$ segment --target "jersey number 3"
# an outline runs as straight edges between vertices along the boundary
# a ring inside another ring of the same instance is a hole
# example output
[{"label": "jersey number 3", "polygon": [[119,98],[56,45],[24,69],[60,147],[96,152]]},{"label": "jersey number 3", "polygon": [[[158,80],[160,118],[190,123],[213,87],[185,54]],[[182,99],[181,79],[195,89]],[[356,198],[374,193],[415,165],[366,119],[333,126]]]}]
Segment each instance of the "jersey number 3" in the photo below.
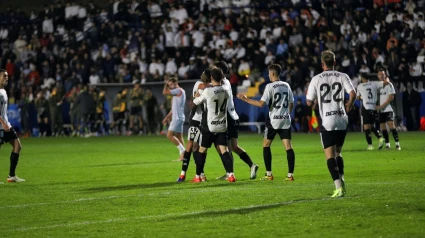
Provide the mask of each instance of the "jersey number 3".
[{"label": "jersey number 3", "polygon": [[332,86],[332,91],[334,91],[334,92],[333,96],[332,96],[333,101],[338,102],[342,101],[344,99],[342,98],[338,98],[339,95],[342,89],[342,87],[341,83],[337,82],[336,82],[331,85],[327,84],[323,84],[320,86],[321,98],[321,102],[324,103],[330,103],[332,100],[330,99],[326,99],[331,90],[331,88]]},{"label": "jersey number 3", "polygon": [[222,112],[223,114],[226,110],[227,104],[227,98],[226,97],[220,107],[219,109],[219,100],[217,99],[214,100],[215,104],[215,115],[218,115],[220,109],[221,114]]},{"label": "jersey number 3", "polygon": [[283,107],[286,108],[288,107],[288,94],[287,92],[283,92],[282,94],[277,92],[277,93],[274,94],[274,100],[273,107],[277,109],[281,108],[281,106],[277,104],[279,104],[281,100],[283,101],[282,104]]}]

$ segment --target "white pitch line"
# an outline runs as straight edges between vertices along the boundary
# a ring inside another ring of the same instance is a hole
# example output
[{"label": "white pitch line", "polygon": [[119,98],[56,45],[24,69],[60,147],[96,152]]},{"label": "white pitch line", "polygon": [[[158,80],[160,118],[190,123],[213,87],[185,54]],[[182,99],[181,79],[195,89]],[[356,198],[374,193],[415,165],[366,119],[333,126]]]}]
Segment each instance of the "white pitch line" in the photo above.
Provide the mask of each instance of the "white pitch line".
[{"label": "white pitch line", "polygon": [[299,203],[304,203],[325,201],[333,200],[330,198],[322,198],[324,199],[319,199],[299,200],[268,204],[253,205],[233,208],[225,210],[209,210],[193,212],[186,213],[182,213],[159,215],[154,215],[134,217],[122,218],[116,218],[104,220],[91,221],[87,221],[72,223],[58,224],[46,226],[23,227],[9,230],[10,231],[26,231],[30,230],[51,229],[63,227],[73,227],[85,225],[98,224],[106,223],[123,222],[136,220],[153,219],[162,219],[170,217],[183,217],[193,215],[198,215],[206,213],[222,212],[229,211],[237,211],[249,209],[264,208],[276,206],[296,204]]}]

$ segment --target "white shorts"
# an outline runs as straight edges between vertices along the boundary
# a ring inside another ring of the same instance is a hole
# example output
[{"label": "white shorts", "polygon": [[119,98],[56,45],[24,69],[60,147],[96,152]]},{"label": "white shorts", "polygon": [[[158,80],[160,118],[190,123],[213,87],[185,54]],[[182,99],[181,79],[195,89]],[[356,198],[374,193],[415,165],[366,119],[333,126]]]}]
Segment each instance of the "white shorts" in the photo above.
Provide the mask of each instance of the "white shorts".
[{"label": "white shorts", "polygon": [[168,130],[171,131],[178,133],[182,133],[183,131],[183,127],[184,121],[176,119],[170,122],[170,126],[169,126]]}]

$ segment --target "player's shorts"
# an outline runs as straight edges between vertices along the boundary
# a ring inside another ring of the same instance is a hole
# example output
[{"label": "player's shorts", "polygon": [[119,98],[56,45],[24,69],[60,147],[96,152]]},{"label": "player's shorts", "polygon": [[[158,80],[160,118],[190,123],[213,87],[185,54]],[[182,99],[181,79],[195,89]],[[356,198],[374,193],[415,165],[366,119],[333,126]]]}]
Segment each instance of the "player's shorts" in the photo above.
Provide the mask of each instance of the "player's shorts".
[{"label": "player's shorts", "polygon": [[0,145],[19,138],[14,128],[12,126],[8,132],[2,129],[0,129]]},{"label": "player's shorts", "polygon": [[172,121],[171,119],[170,125],[168,129],[170,131],[172,131],[178,133],[182,133],[183,131],[183,126],[184,122],[183,120],[173,119]]},{"label": "player's shorts", "polygon": [[49,116],[48,112],[44,111],[44,112],[38,115],[38,118],[43,119],[44,118],[48,118]]},{"label": "player's shorts", "polygon": [[228,137],[229,139],[236,138],[238,138],[239,127],[240,121],[238,120],[234,120],[230,117],[228,117],[228,131],[227,129]]},{"label": "player's shorts", "polygon": [[379,121],[380,123],[384,123],[390,121],[394,121],[394,113],[392,112],[382,112],[380,113],[379,114]]},{"label": "player's shorts", "polygon": [[195,120],[191,120],[190,122],[190,126],[188,130],[188,141],[192,141],[198,143],[201,135],[200,126],[200,122]]},{"label": "player's shorts", "polygon": [[374,124],[376,119],[377,114],[375,110],[370,110],[362,109],[363,123],[364,124]]},{"label": "player's shorts", "polygon": [[335,145],[338,147],[342,147],[344,143],[347,132],[346,130],[336,130],[332,131],[324,131],[320,132],[321,140],[323,148],[324,149]]},{"label": "player's shorts", "polygon": [[228,146],[228,136],[227,132],[218,133],[214,133],[207,131],[202,131],[202,133],[200,139],[200,144],[201,146],[206,148],[210,148],[213,143],[216,145]]},{"label": "player's shorts", "polygon": [[275,129],[271,127],[266,127],[264,133],[264,138],[268,140],[273,140],[277,134],[279,135],[281,140],[286,139],[292,140],[291,139],[291,128],[285,129]]},{"label": "player's shorts", "polygon": [[114,113],[113,114],[113,120],[116,121],[120,120],[125,118],[124,112],[116,112]]},{"label": "player's shorts", "polygon": [[140,116],[142,111],[142,107],[140,106],[134,106],[136,107],[131,107],[130,110],[130,115]]}]

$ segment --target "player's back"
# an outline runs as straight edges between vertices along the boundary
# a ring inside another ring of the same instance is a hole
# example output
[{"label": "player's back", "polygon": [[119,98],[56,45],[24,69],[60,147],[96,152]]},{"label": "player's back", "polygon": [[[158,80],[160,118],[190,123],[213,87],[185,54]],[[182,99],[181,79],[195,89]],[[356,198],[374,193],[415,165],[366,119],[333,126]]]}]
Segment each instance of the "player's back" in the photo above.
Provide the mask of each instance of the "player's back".
[{"label": "player's back", "polygon": [[313,101],[317,96],[319,110],[322,120],[322,130],[330,131],[335,130],[345,130],[348,123],[348,118],[346,114],[344,102],[345,92],[350,93],[354,88],[348,75],[334,70],[327,70],[313,77],[307,92],[307,99]]},{"label": "player's back", "polygon": [[[202,117],[202,105],[200,105],[191,110],[190,117],[190,119],[197,121],[201,121]],[[196,82],[193,88],[192,94],[193,98],[195,98],[197,93],[201,93],[201,91],[199,89],[199,85],[203,84],[204,83],[200,80]]]},{"label": "player's back", "polygon": [[[5,89],[0,89],[0,115],[6,123],[10,124],[8,120],[7,113],[8,101],[8,97]],[[0,124],[0,128],[2,129],[2,127]]]},{"label": "player's back", "polygon": [[[380,96],[379,100],[381,105],[385,103],[390,95],[395,94],[395,89],[392,83],[390,83],[381,88],[379,92]],[[391,103],[384,108],[379,111],[382,112],[393,112],[393,110],[391,104]]]},{"label": "player's back", "polygon": [[383,82],[371,81],[363,83],[362,83],[358,85],[357,91],[357,95],[360,95],[362,99],[363,103],[363,107],[367,110],[374,110],[375,107],[377,103],[379,89],[383,87]]},{"label": "player's back", "polygon": [[227,102],[229,99],[228,93],[223,86],[213,86],[215,87],[206,88],[205,90],[207,95],[205,105],[206,103],[205,112],[201,115],[203,115],[202,124],[204,128],[208,128],[209,131],[214,133],[227,132]]},{"label": "player's back", "polygon": [[230,82],[227,78],[225,78],[221,81],[223,82],[222,86],[228,91],[229,97],[227,104],[228,108],[228,119],[239,120],[239,117],[235,109],[233,98],[232,90]]},{"label": "player's back", "polygon": [[267,124],[272,126],[275,129],[288,129],[291,125],[291,120],[289,108],[289,104],[293,102],[293,94],[291,89],[288,83],[281,81],[277,81],[267,84],[261,100],[267,103],[269,108],[269,115],[266,122]]}]

